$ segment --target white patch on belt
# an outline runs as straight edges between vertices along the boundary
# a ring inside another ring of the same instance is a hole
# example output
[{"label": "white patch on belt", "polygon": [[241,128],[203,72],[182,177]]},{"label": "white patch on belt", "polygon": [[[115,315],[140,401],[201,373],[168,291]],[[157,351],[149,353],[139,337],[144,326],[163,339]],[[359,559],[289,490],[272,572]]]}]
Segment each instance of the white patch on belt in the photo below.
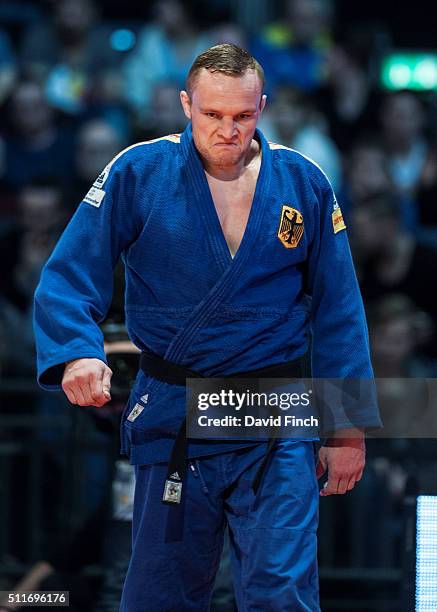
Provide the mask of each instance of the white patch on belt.
[{"label": "white patch on belt", "polygon": [[93,186],[88,192],[83,200],[85,202],[95,207],[100,207],[100,206],[105,195],[105,191]]},{"label": "white patch on belt", "polygon": [[139,416],[144,409],[144,408],[145,407],[138,403],[136,403],[134,407],[126,419],[132,422]]}]

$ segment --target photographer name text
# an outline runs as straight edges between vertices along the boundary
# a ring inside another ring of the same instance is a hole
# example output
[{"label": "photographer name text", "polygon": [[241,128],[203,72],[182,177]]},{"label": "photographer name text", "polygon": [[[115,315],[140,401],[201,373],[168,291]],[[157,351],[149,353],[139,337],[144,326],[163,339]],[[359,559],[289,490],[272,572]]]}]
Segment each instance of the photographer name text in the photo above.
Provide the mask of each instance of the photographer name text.
[{"label": "photographer name text", "polygon": [[202,427],[280,427],[286,426],[291,427],[307,427],[309,428],[318,427],[319,423],[317,418],[310,416],[306,418],[300,418],[289,414],[283,415],[270,416],[263,418],[258,418],[251,415],[247,415],[240,417],[227,415],[220,418],[209,417],[205,415],[199,416],[197,420],[199,426]]}]

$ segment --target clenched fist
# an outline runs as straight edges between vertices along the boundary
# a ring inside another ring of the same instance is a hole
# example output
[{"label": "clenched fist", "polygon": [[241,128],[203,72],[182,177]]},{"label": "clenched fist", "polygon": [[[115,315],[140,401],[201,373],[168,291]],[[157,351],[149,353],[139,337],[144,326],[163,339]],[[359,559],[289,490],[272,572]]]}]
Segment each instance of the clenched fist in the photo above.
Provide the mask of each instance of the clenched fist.
[{"label": "clenched fist", "polygon": [[319,451],[319,461],[317,467],[316,474],[319,479],[328,470],[328,480],[320,492],[320,496],[327,496],[335,494],[343,494],[353,489],[356,483],[361,479],[365,465],[365,441],[363,431],[358,428],[342,429],[334,437],[329,439],[325,445]]},{"label": "clenched fist", "polygon": [[62,383],[62,388],[70,402],[82,406],[93,406],[100,407],[111,400],[110,390],[112,371],[104,362],[99,359],[93,358],[82,358],[66,362]]}]

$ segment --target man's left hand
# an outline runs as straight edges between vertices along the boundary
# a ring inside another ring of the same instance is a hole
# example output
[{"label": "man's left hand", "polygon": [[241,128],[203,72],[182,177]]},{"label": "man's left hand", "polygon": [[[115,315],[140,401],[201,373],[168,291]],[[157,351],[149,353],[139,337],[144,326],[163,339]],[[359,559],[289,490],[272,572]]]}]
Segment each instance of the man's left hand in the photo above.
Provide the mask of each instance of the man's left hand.
[{"label": "man's left hand", "polygon": [[326,445],[319,450],[319,461],[317,465],[316,474],[318,479],[328,470],[328,480],[324,487],[320,492],[320,496],[327,496],[335,494],[343,494],[352,489],[361,478],[365,467],[365,440],[362,430],[356,429],[338,431],[334,437],[329,439]]}]

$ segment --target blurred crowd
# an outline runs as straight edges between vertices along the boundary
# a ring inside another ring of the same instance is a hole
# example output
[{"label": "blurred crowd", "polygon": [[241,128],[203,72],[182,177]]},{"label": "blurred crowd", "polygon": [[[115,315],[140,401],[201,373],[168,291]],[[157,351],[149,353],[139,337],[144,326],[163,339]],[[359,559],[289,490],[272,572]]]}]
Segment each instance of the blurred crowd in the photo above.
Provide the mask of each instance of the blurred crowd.
[{"label": "blurred crowd", "polygon": [[[259,125],[269,139],[297,149],[320,164],[330,178],[345,216],[365,303],[373,313],[371,327],[376,371],[381,376],[400,376],[419,371],[430,375],[435,371],[437,295],[431,290],[428,273],[435,266],[437,242],[437,169],[435,96],[408,91],[386,92],[380,86],[381,35],[369,24],[353,24],[345,28],[336,23],[335,3],[329,0],[286,0],[276,3],[276,13],[269,12],[262,1],[251,3],[261,22],[257,28],[245,13],[243,0],[232,6],[226,2],[209,2],[208,13],[199,9],[200,1],[157,0],[135,20],[109,20],[96,0],[47,0],[43,2],[15,3],[13,26],[0,29],[0,258],[3,282],[0,291],[0,371],[7,375],[33,375],[31,316],[31,299],[42,267],[63,228],[99,172],[114,155],[129,144],[183,130],[186,122],[178,98],[193,57],[212,44],[231,41],[251,50],[266,70],[268,104]],[[403,328],[405,342],[399,342],[399,328]],[[12,18],[3,8],[3,22]]]},{"label": "blurred crowd", "polygon": [[[437,268],[437,116],[434,92],[385,91],[379,83],[380,62],[390,40],[389,26],[383,33],[371,23],[339,24],[334,0],[308,0],[209,2],[207,11],[201,1],[158,0],[138,10],[137,18],[112,20],[96,0],[48,0],[40,2],[6,2],[0,12],[0,261],[2,280],[0,287],[0,373],[6,377],[33,377],[35,365],[31,323],[32,296],[42,267],[62,231],[97,175],[113,156],[129,144],[184,130],[186,121],[179,104],[179,93],[194,57],[213,44],[230,41],[250,50],[265,68],[268,102],[259,126],[268,139],[296,149],[318,162],[331,180],[344,214],[368,318],[375,375],[389,379],[437,376],[437,296],[430,273]],[[406,481],[380,460],[374,464],[376,480],[383,474],[390,480],[392,499],[397,500]],[[384,389],[393,402],[408,402],[410,390],[399,384]],[[110,320],[122,324],[122,283],[118,283]],[[403,465],[396,447],[387,461]]]}]

